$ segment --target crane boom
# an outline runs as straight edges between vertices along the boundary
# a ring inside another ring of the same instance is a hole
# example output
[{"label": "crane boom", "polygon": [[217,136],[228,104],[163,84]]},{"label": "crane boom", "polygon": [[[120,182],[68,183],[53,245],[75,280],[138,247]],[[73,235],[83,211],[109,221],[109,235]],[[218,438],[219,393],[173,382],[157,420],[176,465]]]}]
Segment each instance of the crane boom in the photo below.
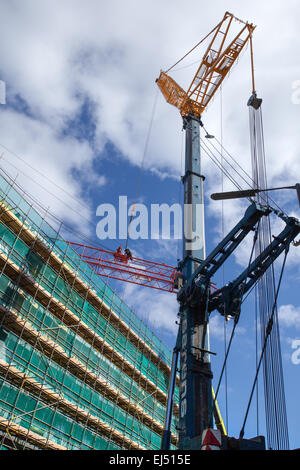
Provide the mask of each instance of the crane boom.
[{"label": "crane boom", "polygon": [[263,275],[270,266],[291,243],[300,232],[300,221],[293,217],[287,217],[280,214],[279,216],[285,221],[286,225],[280,234],[276,236],[272,242],[262,252],[237,278],[212,294],[208,302],[208,313],[216,309],[224,316],[229,311],[231,316],[239,315],[242,298]]},{"label": "crane boom", "polygon": [[[272,209],[286,224],[284,228],[255,260],[234,280],[209,295],[207,306],[208,314],[217,309],[223,315],[229,315],[232,317],[240,313],[235,308],[236,305],[241,305],[241,299],[262,276],[269,267],[292,242],[300,234],[300,221],[293,217],[289,217]],[[178,292],[178,300],[181,302],[188,302],[194,307],[200,304],[201,298],[207,291],[207,285],[211,284],[211,279],[216,272],[223,264],[228,257],[237,247],[263,216],[267,216],[271,211],[269,207],[261,205],[257,203],[253,203],[246,211],[244,216],[238,223],[208,256],[194,273],[190,281]]]},{"label": "crane boom", "polygon": [[[252,35],[255,28],[253,24],[246,23],[236,18],[233,14],[226,12],[221,22],[211,31],[212,37],[195,75],[186,93],[166,72],[161,72],[157,82],[159,87],[167,102],[178,108],[182,116],[192,115],[200,117],[236,61]],[[244,25],[229,43],[226,43],[233,20],[237,20]]]},{"label": "crane boom", "polygon": [[97,275],[128,282],[168,292],[177,292],[176,286],[179,281],[179,274],[176,268],[165,264],[138,258],[131,256],[130,258],[125,254],[102,249],[98,247],[93,247],[69,241],[69,245],[75,250],[86,263],[90,265]]},{"label": "crane boom", "polygon": [[194,291],[198,289],[200,285],[202,286],[206,285],[217,271],[244,239],[262,217],[270,213],[271,209],[258,203],[252,203],[247,209],[243,217],[229,233],[207,257],[195,271],[191,279],[178,293],[178,300],[181,301],[188,293],[188,297],[197,297]]}]

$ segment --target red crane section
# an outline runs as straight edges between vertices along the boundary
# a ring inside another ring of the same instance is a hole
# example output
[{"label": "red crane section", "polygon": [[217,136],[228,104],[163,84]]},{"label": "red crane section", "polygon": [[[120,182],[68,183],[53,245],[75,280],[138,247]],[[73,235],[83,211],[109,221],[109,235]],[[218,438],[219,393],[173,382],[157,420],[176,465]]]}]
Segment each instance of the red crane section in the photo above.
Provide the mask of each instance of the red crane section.
[{"label": "red crane section", "polygon": [[84,261],[90,265],[97,274],[101,276],[124,281],[143,286],[149,287],[163,291],[176,293],[178,291],[181,275],[176,268],[168,265],[138,258],[132,256],[129,250],[124,254],[120,246],[115,252],[102,249],[72,242],[68,242]]}]

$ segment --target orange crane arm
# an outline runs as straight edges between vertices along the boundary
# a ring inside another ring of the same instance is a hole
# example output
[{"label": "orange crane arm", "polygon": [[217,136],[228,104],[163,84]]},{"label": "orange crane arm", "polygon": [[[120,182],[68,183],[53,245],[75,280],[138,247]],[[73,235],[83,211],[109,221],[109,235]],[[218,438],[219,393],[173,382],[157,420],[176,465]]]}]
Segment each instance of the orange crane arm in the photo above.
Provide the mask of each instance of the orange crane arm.
[{"label": "orange crane arm", "polygon": [[[256,27],[251,24],[243,22],[230,13],[226,12],[222,21],[208,35],[213,34],[212,38],[195,75],[186,93],[166,72],[161,72],[157,82],[159,87],[167,102],[178,108],[182,116],[190,114],[200,117],[234,64],[247,43]],[[232,23],[234,19],[243,24],[242,28],[231,41],[228,45],[225,46]]]}]

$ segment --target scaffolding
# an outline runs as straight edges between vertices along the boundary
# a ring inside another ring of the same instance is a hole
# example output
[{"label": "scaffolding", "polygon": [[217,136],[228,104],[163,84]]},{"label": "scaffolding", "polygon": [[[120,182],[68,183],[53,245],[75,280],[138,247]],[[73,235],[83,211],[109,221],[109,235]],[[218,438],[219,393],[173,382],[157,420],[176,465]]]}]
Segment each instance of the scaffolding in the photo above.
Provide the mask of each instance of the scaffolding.
[{"label": "scaffolding", "polygon": [[[64,226],[20,188],[18,184],[2,172],[0,176],[0,449],[7,449],[159,449],[163,428],[170,371],[171,353],[148,327],[124,302],[80,257],[61,236]],[[172,429],[172,446],[177,448],[178,386],[175,395],[174,417]]]}]

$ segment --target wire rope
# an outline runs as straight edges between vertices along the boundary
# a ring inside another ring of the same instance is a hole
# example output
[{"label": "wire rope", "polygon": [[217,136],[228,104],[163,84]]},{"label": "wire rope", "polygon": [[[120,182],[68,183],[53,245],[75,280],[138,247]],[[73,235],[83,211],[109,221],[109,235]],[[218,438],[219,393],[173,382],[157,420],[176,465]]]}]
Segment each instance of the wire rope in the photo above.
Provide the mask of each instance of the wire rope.
[{"label": "wire rope", "polygon": [[[11,150],[6,146],[0,142],[0,146],[3,148],[9,153],[14,156],[36,173],[41,177],[52,184],[54,186],[58,189],[63,192],[74,200],[76,200],[82,207],[90,209],[89,208],[87,204],[86,204],[75,196],[67,191],[66,189],[59,185],[50,178],[45,174],[41,172],[36,168],[15,152]],[[1,156],[5,161],[13,166],[12,164]],[[17,170],[21,172],[21,171],[18,167]],[[27,174],[26,177],[30,178]]]},{"label": "wire rope", "polygon": [[[216,390],[215,391],[214,405],[215,407],[215,402],[219,391],[223,375],[226,365],[233,338],[235,333],[236,327],[239,320],[240,315],[236,315],[234,318],[234,324],[232,329],[231,334],[223,363]],[[253,243],[250,255],[247,269],[249,270],[254,252],[257,239],[258,229],[260,223],[259,221],[253,238]],[[246,276],[242,286],[240,298],[240,307],[242,303],[243,294],[247,278]]]},{"label": "wire rope", "polygon": [[251,403],[258,376],[258,375],[265,352],[267,346],[267,342],[272,330],[275,313],[277,305],[277,301],[282,279],[283,273],[285,267],[287,256],[289,249],[289,244],[287,244],[287,248],[285,249],[285,253],[283,262],[280,274],[276,292],[273,306],[271,314],[269,318],[264,337],[264,341],[259,361],[257,366],[255,375],[248,402],[245,415],[239,437],[243,439],[245,427],[247,420]]},{"label": "wire rope", "polygon": [[[227,433],[229,432],[228,417],[228,379],[227,362],[225,365],[225,369],[224,373],[225,377],[225,407],[226,425]],[[223,86],[221,83],[220,90],[220,130],[221,142],[223,146]],[[224,360],[226,356],[227,344],[227,320],[226,315],[224,315],[223,324],[224,348]],[[224,202],[222,199],[221,204],[221,224],[222,240],[225,236],[224,217]],[[222,268],[222,285],[225,285],[225,266],[223,263]],[[221,192],[224,193],[224,175],[221,171]],[[223,166],[223,152],[221,149],[221,166]]]},{"label": "wire rope", "polygon": [[138,196],[141,183],[142,175],[144,169],[145,159],[147,154],[149,143],[151,133],[154,119],[156,110],[158,94],[159,93],[159,89],[157,88],[155,93],[153,106],[152,107],[151,113],[150,120],[147,133],[143,151],[139,174],[136,186],[134,204],[132,205],[132,209],[130,218],[127,231],[127,236],[125,250],[128,246],[128,244],[130,232],[130,227],[133,217],[135,213],[135,208],[137,201]]},{"label": "wire rope", "polygon": [[[265,352],[262,359],[263,363],[263,372],[265,399],[266,421],[267,438],[269,447],[274,448],[281,449],[289,447],[287,422],[282,364],[277,308],[275,301],[276,292],[274,266],[273,264],[260,279],[257,284],[258,290],[261,332],[261,341],[263,346],[265,339],[265,331],[271,317],[274,318],[274,326],[270,332],[270,338],[265,347]],[[268,185],[266,169],[262,115],[261,108],[257,110],[249,109],[252,167],[254,188],[266,189]],[[258,257],[271,242],[271,233],[270,218],[266,217],[262,222],[260,229],[256,251]],[[263,198],[269,203],[269,195],[267,190]],[[261,202],[261,193],[256,198],[257,202]]]}]

